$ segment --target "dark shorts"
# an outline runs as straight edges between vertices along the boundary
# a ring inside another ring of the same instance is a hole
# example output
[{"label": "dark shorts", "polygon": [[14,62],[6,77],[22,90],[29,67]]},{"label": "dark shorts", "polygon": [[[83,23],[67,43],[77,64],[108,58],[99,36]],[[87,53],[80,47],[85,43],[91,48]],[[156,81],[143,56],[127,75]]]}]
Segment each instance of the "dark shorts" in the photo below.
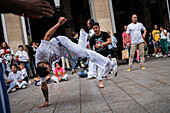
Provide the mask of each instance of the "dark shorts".
[{"label": "dark shorts", "polygon": [[111,54],[111,58],[116,58],[117,59],[118,58],[117,53],[118,48],[113,48],[110,50]]},{"label": "dark shorts", "polygon": [[157,48],[161,47],[161,45],[159,41],[156,41],[155,47],[157,47]]}]

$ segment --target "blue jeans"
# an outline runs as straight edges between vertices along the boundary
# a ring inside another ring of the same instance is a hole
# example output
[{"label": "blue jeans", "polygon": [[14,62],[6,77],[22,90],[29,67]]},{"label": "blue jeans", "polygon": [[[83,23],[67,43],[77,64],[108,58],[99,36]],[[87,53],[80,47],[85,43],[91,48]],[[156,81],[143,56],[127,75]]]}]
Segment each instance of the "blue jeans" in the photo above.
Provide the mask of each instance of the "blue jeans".
[{"label": "blue jeans", "polygon": [[16,86],[16,82],[11,82],[10,85],[11,86],[7,89],[11,90]]},{"label": "blue jeans", "polygon": [[3,75],[6,74],[6,68],[4,62],[3,64],[3,59],[2,61],[2,71]]},{"label": "blue jeans", "polygon": [[[74,61],[72,61],[72,70],[75,70],[76,67],[76,64],[77,64],[77,57],[73,57],[73,59]],[[75,62],[74,61],[75,61]]]},{"label": "blue jeans", "polygon": [[79,76],[83,78],[88,76],[87,72],[85,70],[83,71],[78,73]]},{"label": "blue jeans", "polygon": [[7,87],[6,89],[5,81],[2,74],[1,67],[0,70],[0,88],[2,92],[2,96],[0,98],[0,113],[4,113],[2,112],[6,111],[6,113],[11,113],[10,109],[9,100],[7,92]]}]

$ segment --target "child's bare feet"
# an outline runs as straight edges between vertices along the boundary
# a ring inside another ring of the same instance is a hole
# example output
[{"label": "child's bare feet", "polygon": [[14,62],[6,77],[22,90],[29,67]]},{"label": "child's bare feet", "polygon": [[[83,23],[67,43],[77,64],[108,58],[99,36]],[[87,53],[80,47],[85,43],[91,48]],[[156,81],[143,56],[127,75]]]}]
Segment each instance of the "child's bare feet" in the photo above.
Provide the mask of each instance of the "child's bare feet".
[{"label": "child's bare feet", "polygon": [[99,82],[99,88],[104,88],[103,81],[101,79]]},{"label": "child's bare feet", "polygon": [[111,79],[107,77],[109,76],[105,76],[105,79],[109,80]]},{"label": "child's bare feet", "polygon": [[46,102],[42,105],[39,105],[38,108],[47,107],[48,106],[48,102]]}]

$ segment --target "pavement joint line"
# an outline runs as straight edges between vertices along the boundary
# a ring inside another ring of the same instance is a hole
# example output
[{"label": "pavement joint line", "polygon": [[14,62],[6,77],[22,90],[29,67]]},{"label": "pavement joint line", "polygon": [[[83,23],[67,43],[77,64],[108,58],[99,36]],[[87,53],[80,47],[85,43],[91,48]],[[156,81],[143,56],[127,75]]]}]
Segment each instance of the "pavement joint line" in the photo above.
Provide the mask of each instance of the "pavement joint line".
[{"label": "pavement joint line", "polygon": [[[40,98],[29,111],[28,113],[30,113],[37,104],[38,102],[39,104],[39,102],[43,97],[42,95]],[[50,87],[52,87],[52,84],[50,84]],[[35,87],[35,89],[36,89],[36,88]],[[48,87],[48,89],[49,89],[49,88]]]},{"label": "pavement joint line", "polygon": [[[32,88],[34,89],[30,92],[32,93],[30,93],[23,98],[22,100],[25,100],[26,98],[27,97],[33,93],[34,90],[35,92],[36,88]],[[14,106],[14,110],[17,106],[16,105],[17,105],[23,101],[20,101],[16,103],[15,108]]]},{"label": "pavement joint line", "polygon": [[131,100],[133,100],[144,109],[149,113],[150,113],[146,108],[139,103],[129,94],[123,89],[114,82],[115,81],[111,80],[114,84],[116,84],[117,88],[118,87],[123,91],[131,98],[133,99]]},{"label": "pavement joint line", "polygon": [[[101,90],[101,88],[99,88],[99,90],[107,104],[107,105],[109,108],[111,112],[113,112],[111,108],[104,95]],[[96,79],[92,81],[94,81],[96,85],[98,85],[96,81],[96,80]]]},{"label": "pavement joint line", "polygon": [[158,95],[167,100],[170,100],[170,99],[167,98],[158,93],[157,93],[143,85],[140,84],[127,77],[124,77],[131,81],[139,85],[140,86],[141,86],[147,89],[152,92],[153,92]]},{"label": "pavement joint line", "polygon": [[80,99],[80,113],[82,113],[82,109],[81,98],[81,79],[79,79],[79,87]]},{"label": "pavement joint line", "polygon": [[58,99],[55,101],[57,101],[53,110],[52,113],[56,113],[55,112],[56,107],[59,102],[58,102],[60,98],[60,97],[64,90],[68,82],[65,82],[65,84],[62,91],[61,92]]}]

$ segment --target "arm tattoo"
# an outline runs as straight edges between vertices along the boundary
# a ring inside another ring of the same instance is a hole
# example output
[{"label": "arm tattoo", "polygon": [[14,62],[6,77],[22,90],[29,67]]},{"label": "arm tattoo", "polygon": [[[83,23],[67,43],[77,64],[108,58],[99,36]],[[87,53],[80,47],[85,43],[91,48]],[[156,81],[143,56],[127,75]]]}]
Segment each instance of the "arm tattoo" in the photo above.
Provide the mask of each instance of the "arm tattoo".
[{"label": "arm tattoo", "polygon": [[48,96],[48,90],[47,86],[44,90],[44,88],[41,88],[42,91],[46,101],[47,103],[49,101]]}]

